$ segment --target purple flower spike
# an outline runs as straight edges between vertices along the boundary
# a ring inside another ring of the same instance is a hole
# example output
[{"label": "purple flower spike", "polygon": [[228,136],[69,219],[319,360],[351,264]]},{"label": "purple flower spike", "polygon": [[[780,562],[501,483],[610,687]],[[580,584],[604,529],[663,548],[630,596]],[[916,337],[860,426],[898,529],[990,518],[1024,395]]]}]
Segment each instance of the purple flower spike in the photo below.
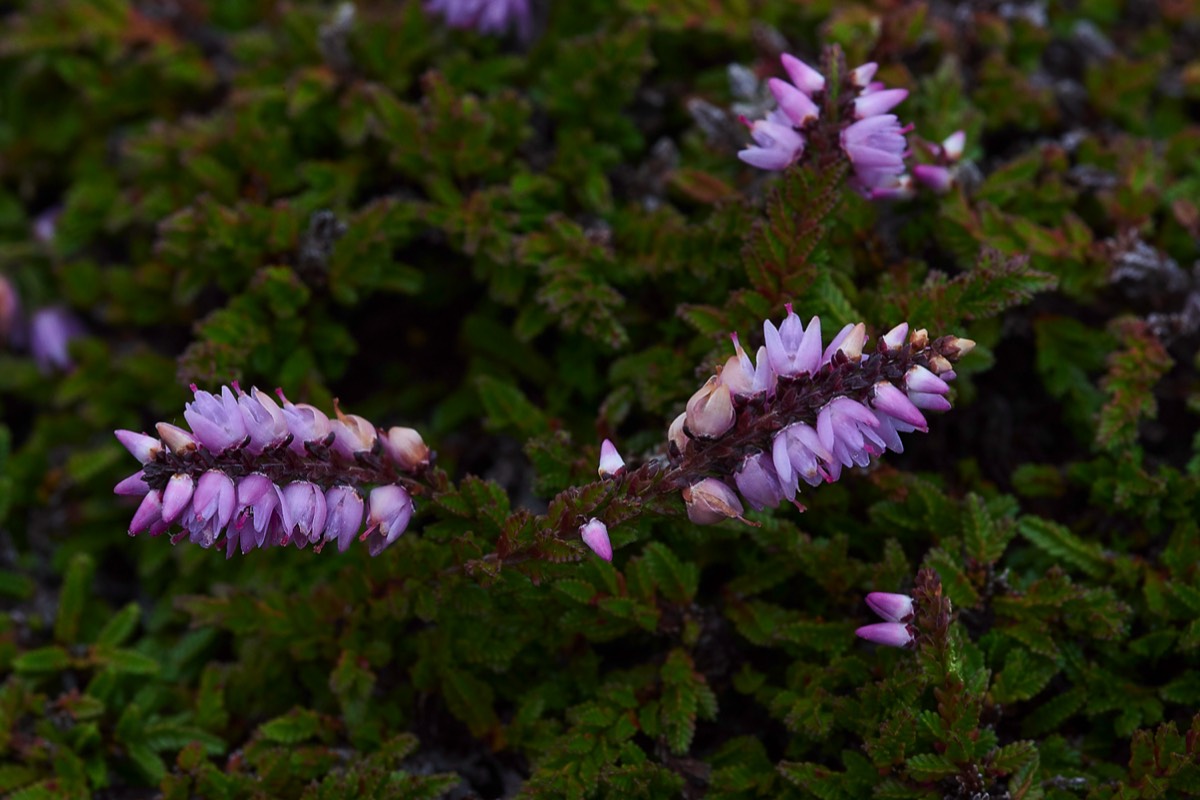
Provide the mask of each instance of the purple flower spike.
[{"label": "purple flower spike", "polygon": [[499,35],[513,28],[521,39],[527,40],[533,31],[529,0],[430,0],[425,5],[426,12],[432,15],[441,15],[447,26],[454,28],[472,28],[483,34]]},{"label": "purple flower spike", "polygon": [[597,518],[592,518],[578,529],[584,543],[599,557],[611,563],[613,552],[606,524]]},{"label": "purple flower spike", "polygon": [[318,542],[326,527],[327,510],[325,494],[316,484],[305,481],[299,481],[288,484],[282,491],[283,499],[289,515],[294,522],[298,547]]},{"label": "purple flower spike", "polygon": [[404,488],[394,485],[386,485],[374,488],[368,497],[369,509],[367,521],[367,529],[361,538],[367,541],[369,554],[374,557],[392,544],[405,530],[415,510],[411,496]]},{"label": "purple flower spike", "polygon": [[742,496],[754,510],[777,507],[784,498],[785,493],[771,458],[766,453],[756,453],[745,458],[734,476],[736,485]]},{"label": "purple flower spike", "polygon": [[896,593],[871,592],[865,599],[868,606],[880,617],[886,621],[896,623],[905,622],[912,617],[914,611],[913,600],[910,596]]},{"label": "purple flower spike", "polygon": [[871,402],[875,409],[903,422],[922,432],[927,432],[928,428],[926,420],[917,407],[904,392],[897,388],[890,381],[881,381],[873,388]]},{"label": "purple flower spike", "polygon": [[139,470],[138,472],[120,481],[114,488],[114,494],[121,496],[136,496],[140,497],[145,495],[150,491],[149,487],[144,478],[144,471]]},{"label": "purple flower spike", "polygon": [[792,124],[797,127],[802,127],[819,118],[820,110],[807,94],[791,84],[776,78],[771,78],[768,82],[768,87],[779,104],[780,109],[786,114]]},{"label": "purple flower spike", "polygon": [[756,121],[750,125],[751,136],[756,145],[738,152],[738,158],[748,164],[765,170],[782,171],[794,163],[804,154],[805,138],[792,128],[789,118],[780,113],[774,113],[768,119]]},{"label": "purple flower spike", "polygon": [[246,426],[235,396],[229,387],[223,387],[219,398],[208,392],[196,389],[193,385],[194,401],[185,405],[184,416],[191,428],[198,442],[208,449],[217,453],[240,446],[247,438]]},{"label": "purple flower spike", "polygon": [[614,445],[609,439],[605,439],[601,446],[598,473],[601,478],[609,478],[619,476],[625,472],[625,463]]},{"label": "purple flower spike", "polygon": [[41,309],[33,313],[30,324],[30,347],[32,355],[40,370],[44,373],[72,370],[74,364],[69,351],[70,342],[84,334],[83,324],[68,310],[60,305]]},{"label": "purple flower spike", "polygon": [[117,439],[141,464],[146,464],[153,460],[162,449],[163,443],[158,439],[142,433],[122,429],[114,432]]},{"label": "purple flower spike", "polygon": [[170,478],[163,493],[162,520],[169,524],[173,522],[181,515],[191,502],[194,493],[195,483],[192,477],[185,473],[179,473]]},{"label": "purple flower spike", "polygon": [[252,388],[251,394],[239,393],[237,401],[250,442],[247,448],[250,453],[256,455],[281,444],[287,437],[289,432],[286,420],[281,409],[270,397],[256,388]]},{"label": "purple flower spike", "polygon": [[353,487],[338,485],[328,490],[325,497],[327,509],[326,528],[324,532],[324,539],[321,545],[336,540],[339,552],[344,552],[358,533],[363,519],[364,504],[361,495]]},{"label": "purple flower spike", "polygon": [[819,317],[813,316],[806,330],[799,318],[788,303],[787,316],[778,329],[767,319],[763,324],[765,346],[771,369],[780,376],[793,377],[807,373],[815,373],[821,364],[821,330]]},{"label": "purple flower spike", "polygon": [[142,531],[150,528],[152,524],[161,521],[162,503],[162,493],[156,490],[152,490],[147,493],[134,515],[129,528],[129,535],[133,536]]},{"label": "purple flower spike", "polygon": [[859,637],[876,644],[894,647],[906,647],[912,642],[914,638],[908,629],[907,625],[896,622],[887,622],[868,625],[858,628],[855,633]]},{"label": "purple flower spike", "polygon": [[781,62],[793,84],[803,92],[809,95],[824,90],[827,81],[822,74],[801,60],[789,54],[781,54]]},{"label": "purple flower spike", "polygon": [[856,119],[862,119],[887,113],[908,97],[908,91],[904,89],[891,89],[887,90],[877,91],[862,95],[854,100],[854,111]]}]

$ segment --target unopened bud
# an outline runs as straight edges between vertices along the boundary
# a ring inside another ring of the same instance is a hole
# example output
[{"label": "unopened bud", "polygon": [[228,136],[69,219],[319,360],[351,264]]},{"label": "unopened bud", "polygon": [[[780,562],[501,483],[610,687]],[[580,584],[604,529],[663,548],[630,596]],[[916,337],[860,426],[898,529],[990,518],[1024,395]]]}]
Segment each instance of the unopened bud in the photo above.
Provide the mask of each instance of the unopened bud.
[{"label": "unopened bud", "polygon": [[384,451],[392,461],[404,471],[411,472],[428,465],[430,460],[430,451],[417,431],[411,428],[395,426],[389,429],[381,441]]},{"label": "unopened bud", "polygon": [[957,356],[960,358],[970,353],[976,346],[976,342],[970,339],[955,337],[950,337],[949,347],[957,350]]},{"label": "unopened bud", "polygon": [[686,505],[689,520],[698,525],[707,525],[714,524],[730,519],[738,519],[748,523],[743,517],[744,509],[736,494],[725,484],[716,478],[706,478],[683,490],[682,495]]},{"label": "unopened bud", "polygon": [[843,342],[839,345],[838,350],[844,354],[850,362],[855,363],[859,362],[862,357],[862,352],[867,340],[866,328],[864,324],[860,322],[853,327]]},{"label": "unopened bud", "polygon": [[596,518],[592,518],[579,529],[582,540],[596,555],[606,561],[612,561],[612,547],[605,523]]},{"label": "unopened bud", "polygon": [[928,330],[923,328],[910,333],[909,340],[911,346],[913,350],[918,350],[923,349],[929,345]]},{"label": "unopened bud", "polygon": [[712,376],[701,389],[697,391],[687,403],[686,424],[691,433],[697,437],[713,439],[721,437],[733,427],[736,421],[736,416],[729,387],[723,384],[717,376]]},{"label": "unopened bud", "polygon": [[609,478],[619,476],[625,472],[625,463],[614,445],[609,439],[605,439],[601,446],[598,473],[601,478]]},{"label": "unopened bud", "polygon": [[181,455],[196,449],[197,443],[191,433],[177,426],[160,421],[155,427],[161,439],[171,450],[175,455]]},{"label": "unopened bud", "polygon": [[882,338],[883,342],[888,350],[895,350],[900,348],[903,344],[908,334],[909,326],[907,323],[901,323],[886,333]]},{"label": "unopened bud", "polygon": [[929,369],[936,374],[947,372],[952,370],[952,365],[950,361],[941,355],[935,355],[930,358]]}]

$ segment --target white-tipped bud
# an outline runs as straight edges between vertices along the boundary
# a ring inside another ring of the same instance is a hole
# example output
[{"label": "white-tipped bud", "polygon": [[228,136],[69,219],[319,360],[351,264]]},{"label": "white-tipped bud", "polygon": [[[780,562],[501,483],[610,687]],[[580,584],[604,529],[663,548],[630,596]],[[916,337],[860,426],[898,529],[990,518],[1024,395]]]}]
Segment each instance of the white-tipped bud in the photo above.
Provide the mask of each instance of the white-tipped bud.
[{"label": "white-tipped bud", "polygon": [[965,146],[965,131],[959,130],[948,137],[941,143],[941,150],[947,161],[952,163],[960,160],[964,152]]},{"label": "white-tipped bud", "polygon": [[930,360],[930,370],[935,374],[939,375],[945,372],[953,371],[951,362],[941,355],[935,355]]},{"label": "white-tipped bud", "polygon": [[687,417],[686,412],[678,415],[671,424],[668,431],[668,440],[675,445],[681,455],[687,448],[689,441],[688,437],[684,430]]},{"label": "white-tipped bud", "polygon": [[862,358],[862,352],[867,340],[867,335],[865,325],[860,322],[854,326],[838,348],[838,351],[846,355],[849,361],[853,363],[859,362]]},{"label": "white-tipped bud", "polygon": [[929,341],[927,329],[922,328],[911,332],[909,336],[909,341],[913,350],[918,350],[923,349],[928,346]]},{"label": "white-tipped bud", "polygon": [[899,349],[904,343],[909,331],[909,326],[906,322],[898,325],[886,333],[882,338],[883,342],[889,350]]},{"label": "white-tipped bud", "polygon": [[976,347],[976,341],[958,337],[951,337],[949,345],[957,350],[958,357],[962,357],[970,353]]},{"label": "white-tipped bud", "polygon": [[412,472],[429,464],[430,456],[430,451],[417,431],[411,428],[397,426],[390,428],[381,440],[384,451],[392,461],[404,471]]},{"label": "white-tipped bud", "polygon": [[601,446],[598,473],[601,478],[608,478],[617,477],[625,472],[625,463],[614,445],[609,439],[605,439]]}]

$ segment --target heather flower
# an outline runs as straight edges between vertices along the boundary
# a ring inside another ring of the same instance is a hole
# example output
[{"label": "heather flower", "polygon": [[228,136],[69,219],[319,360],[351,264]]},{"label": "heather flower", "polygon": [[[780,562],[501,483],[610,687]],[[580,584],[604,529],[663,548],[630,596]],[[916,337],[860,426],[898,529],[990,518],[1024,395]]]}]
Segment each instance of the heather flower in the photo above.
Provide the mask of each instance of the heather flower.
[{"label": "heather flower", "polygon": [[777,326],[768,319],[763,325],[765,343],[755,367],[734,334],[735,355],[689,401],[687,411],[673,422],[668,432],[671,462],[679,473],[666,484],[682,491],[689,519],[701,525],[742,516],[742,506],[733,485],[753,510],[775,507],[784,499],[796,503],[801,481],[811,487],[838,480],[846,467],[865,467],[888,450],[903,452],[902,434],[928,431],[927,411],[949,409],[947,376],[953,376],[952,362],[972,350],[973,341],[950,336],[931,341],[928,331],[900,323],[877,338],[874,352],[864,353],[868,338],[864,323],[846,324],[823,349],[820,320],[815,317],[805,327],[789,304],[785,320]]},{"label": "heather flower", "polygon": [[579,528],[580,535],[584,543],[598,556],[606,561],[611,561],[613,552],[606,525],[600,520],[594,517]]},{"label": "heather flower", "polygon": [[601,447],[598,471],[600,478],[617,477],[625,472],[625,463],[614,445],[609,439],[605,439],[602,443]]},{"label": "heather flower", "polygon": [[84,333],[83,324],[68,310],[60,305],[41,309],[33,313],[30,324],[30,348],[34,359],[43,373],[47,373],[57,370],[66,372],[74,367],[69,351],[70,342]]},{"label": "heather flower", "polygon": [[366,530],[362,538],[366,539],[369,553],[374,556],[393,543],[406,529],[415,509],[410,495],[404,488],[394,485],[384,485],[371,490],[368,500],[369,507]]},{"label": "heather flower", "polygon": [[856,635],[868,641],[878,644],[895,647],[905,647],[915,639],[910,623],[914,615],[914,605],[912,597],[903,594],[875,592],[869,594],[866,599],[868,606],[880,617],[887,621],[861,627],[856,630]]},{"label": "heather flower", "polygon": [[718,438],[730,429],[736,420],[730,389],[717,376],[713,376],[687,403],[686,428],[695,436],[702,438]]},{"label": "heather flower", "polygon": [[937,193],[947,193],[954,184],[954,173],[947,167],[921,164],[914,167],[912,173],[916,180]]},{"label": "heather flower", "polygon": [[800,159],[803,154],[805,146],[805,137],[793,129],[785,116],[782,121],[775,111],[766,119],[748,123],[755,146],[739,151],[738,158],[752,166],[767,170],[778,171],[784,170]]},{"label": "heather flower", "polygon": [[318,408],[289,402],[280,392],[283,407],[255,388],[248,395],[235,385],[214,395],[194,388],[195,400],[184,410],[192,432],[165,422],[155,426],[160,438],[121,429],[115,436],[143,464],[142,469],[117,484],[116,494],[142,498],[130,532],[158,534],[175,525],[183,529],[171,538],[176,544],[184,538],[208,548],[224,538],[226,554],[294,543],[301,548],[336,541],[339,550],[346,550],[363,527],[364,495],[370,499],[367,527],[362,536],[371,555],[379,554],[406,529],[414,512],[412,497],[399,473],[418,473],[429,464],[430,452],[413,429],[394,428],[381,439],[377,428],[364,418],[340,413],[333,423]]},{"label": "heather flower", "polygon": [[400,427],[392,427],[380,439],[383,451],[403,472],[416,472],[429,464],[431,453],[418,432],[412,428]]},{"label": "heather flower", "polygon": [[527,39],[531,32],[532,24],[529,0],[429,0],[424,7],[429,14],[441,15],[448,26],[454,28],[472,28],[483,34],[499,35],[514,27],[521,39]]},{"label": "heather flower", "polygon": [[792,82],[799,90],[811,96],[813,94],[824,90],[827,81],[822,74],[801,60],[789,54],[781,54],[781,63]]},{"label": "heather flower", "polygon": [[807,93],[789,83],[773,77],[768,82],[768,87],[778,103],[780,108],[795,127],[803,127],[809,123],[818,119],[820,115],[819,107],[814,103]]},{"label": "heather flower", "polygon": [[907,151],[905,132],[894,114],[882,114],[862,119],[846,127],[841,134],[841,146],[855,169],[855,179],[859,188],[867,192],[876,187],[887,185],[905,171],[904,157]]},{"label": "heather flower", "polygon": [[195,401],[185,404],[184,416],[191,428],[197,441],[209,450],[219,453],[241,445],[247,438],[246,426],[236,398],[229,387],[223,387],[220,397],[199,389],[192,385]]}]

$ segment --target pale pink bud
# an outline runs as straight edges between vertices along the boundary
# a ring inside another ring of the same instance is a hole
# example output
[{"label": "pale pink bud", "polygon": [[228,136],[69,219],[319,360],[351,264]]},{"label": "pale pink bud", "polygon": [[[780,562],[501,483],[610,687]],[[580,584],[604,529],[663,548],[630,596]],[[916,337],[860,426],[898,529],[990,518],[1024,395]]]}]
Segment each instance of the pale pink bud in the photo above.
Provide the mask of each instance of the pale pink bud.
[{"label": "pale pink bud", "polygon": [[825,88],[826,80],[822,74],[801,60],[789,54],[784,53],[781,57],[781,63],[794,85],[802,91],[810,95]]},{"label": "pale pink bud", "polygon": [[162,449],[162,442],[158,439],[145,434],[122,429],[115,431],[115,436],[128,451],[143,464],[147,463],[155,459]]},{"label": "pale pink bud", "polygon": [[608,478],[620,476],[625,470],[625,463],[614,445],[609,439],[605,439],[601,446],[598,473],[601,478]]},{"label": "pale pink bud", "polygon": [[883,342],[888,350],[895,350],[900,348],[904,343],[909,331],[909,326],[906,322],[898,325],[886,333],[882,338]]},{"label": "pale pink bud", "polygon": [[604,522],[596,518],[591,518],[587,523],[580,527],[579,532],[584,543],[598,556],[604,560],[611,562],[613,552],[607,528]]},{"label": "pale pink bud", "polygon": [[156,430],[164,443],[178,456],[196,450],[197,444],[195,437],[187,430],[165,422],[159,422],[156,426]]},{"label": "pale pink bud", "polygon": [[412,472],[429,464],[430,452],[419,433],[413,428],[395,426],[388,430],[385,437],[381,439],[384,451],[403,471]]},{"label": "pale pink bud", "polygon": [[913,641],[913,637],[906,624],[893,622],[878,623],[861,627],[856,630],[856,636],[876,644],[894,647],[905,647]]},{"label": "pale pink bud", "polygon": [[868,606],[880,617],[887,621],[897,623],[906,621],[914,614],[913,600],[910,596],[896,593],[872,592],[865,599]]},{"label": "pale pink bud", "polygon": [[964,152],[965,146],[965,131],[959,130],[952,134],[944,140],[941,145],[941,150],[947,160],[952,163],[960,160]]},{"label": "pale pink bud", "polygon": [[711,439],[719,438],[731,429],[737,420],[729,387],[723,384],[717,376],[713,376],[687,402],[686,422],[688,429],[694,436]]}]

